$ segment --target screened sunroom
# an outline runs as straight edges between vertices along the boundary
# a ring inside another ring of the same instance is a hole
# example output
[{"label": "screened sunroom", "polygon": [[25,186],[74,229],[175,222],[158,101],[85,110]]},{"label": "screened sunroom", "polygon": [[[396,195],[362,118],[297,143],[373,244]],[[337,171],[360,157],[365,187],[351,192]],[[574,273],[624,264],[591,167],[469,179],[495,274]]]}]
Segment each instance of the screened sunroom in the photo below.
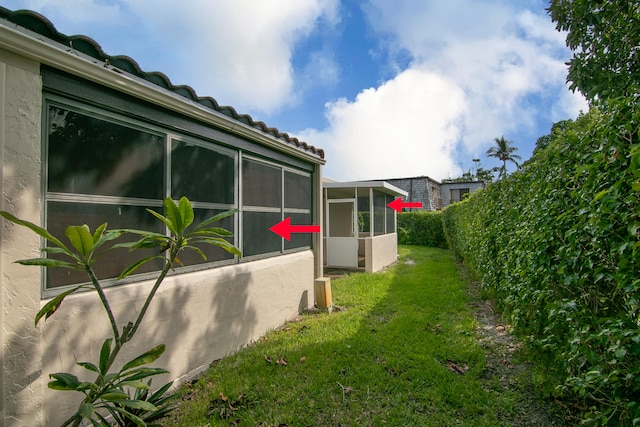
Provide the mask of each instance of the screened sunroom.
[{"label": "screened sunroom", "polygon": [[323,238],[325,254],[324,259],[327,267],[355,269],[363,269],[368,272],[375,272],[397,261],[397,213],[386,205],[398,197],[407,197],[406,192],[384,181],[359,181],[357,182],[323,182],[324,213],[325,223]]}]

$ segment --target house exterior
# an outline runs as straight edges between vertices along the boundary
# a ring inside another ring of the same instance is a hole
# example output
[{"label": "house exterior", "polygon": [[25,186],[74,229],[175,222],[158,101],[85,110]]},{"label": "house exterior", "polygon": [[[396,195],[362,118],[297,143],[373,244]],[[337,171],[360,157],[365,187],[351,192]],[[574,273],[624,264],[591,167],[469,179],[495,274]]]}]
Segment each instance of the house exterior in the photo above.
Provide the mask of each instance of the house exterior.
[{"label": "house exterior", "polygon": [[478,190],[485,188],[485,183],[482,181],[449,181],[441,183],[440,191],[442,202],[442,206],[445,207],[453,203],[463,200],[469,194],[473,193]]},{"label": "house exterior", "polygon": [[418,202],[422,203],[422,208],[409,209],[409,211],[414,210],[420,210],[433,211],[440,210],[453,203],[463,200],[465,194],[474,192],[485,187],[484,181],[445,181],[441,182],[427,176],[419,176],[415,177],[387,179],[383,180],[407,192],[408,194],[406,201],[411,202]]},{"label": "house exterior", "polygon": [[[204,248],[208,260],[188,255],[161,286],[134,341],[119,356],[124,362],[159,344],[167,344],[167,351],[155,364],[171,371],[164,380],[185,380],[207,368],[211,362],[251,342],[314,303],[314,282],[323,276],[323,242],[320,234],[295,235],[289,242],[270,232],[268,228],[289,216],[294,223],[323,223],[322,180],[324,152],[219,104],[212,98],[198,97],[189,86],[174,86],[164,74],[143,72],[131,58],[106,55],[95,41],[82,36],[69,37],[59,33],[47,19],[34,13],[0,8],[0,159],[2,194],[0,209],[49,229],[55,235],[62,236],[67,225],[88,224],[92,229],[107,220],[110,228],[139,228],[165,232],[145,208],[161,211],[163,198],[187,196],[193,203],[197,220],[232,208],[240,211],[220,225],[234,232],[233,243],[244,252],[241,259],[216,248]],[[80,393],[51,391],[47,386],[49,373],[70,372],[84,378],[86,371],[75,364],[79,361],[96,362],[101,344],[110,335],[111,327],[95,292],[79,292],[67,297],[54,316],[34,327],[34,316],[51,297],[86,280],[78,275],[15,264],[16,260],[39,257],[42,240],[30,230],[2,221],[0,257],[1,350],[0,359],[0,423],[9,426],[59,425],[76,409]],[[98,271],[117,319],[126,322],[134,319],[153,283],[158,263],[120,282],[112,278],[132,261],[130,254],[114,252],[114,257]]]},{"label": "house exterior", "polygon": [[324,186],[325,225],[323,234],[325,253],[325,264],[329,267],[363,269],[367,272],[376,272],[395,262],[398,258],[397,231],[397,213],[387,205],[395,199],[408,196],[406,192],[386,182],[380,181],[334,182],[325,181]]}]

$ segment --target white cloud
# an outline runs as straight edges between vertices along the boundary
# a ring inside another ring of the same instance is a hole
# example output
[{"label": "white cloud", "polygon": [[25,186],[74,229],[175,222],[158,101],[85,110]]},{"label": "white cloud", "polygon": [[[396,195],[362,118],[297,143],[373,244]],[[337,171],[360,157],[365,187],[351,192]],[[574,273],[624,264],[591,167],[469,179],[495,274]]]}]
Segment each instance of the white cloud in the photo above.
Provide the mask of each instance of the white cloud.
[{"label": "white cloud", "polygon": [[[161,71],[169,76],[174,84],[187,84],[195,88],[199,95],[214,95],[221,104],[230,104],[240,112],[254,111],[271,113],[295,102],[295,81],[291,60],[295,44],[311,33],[319,22],[331,23],[337,20],[338,0],[245,0],[223,1],[196,0],[182,1],[178,7],[174,0],[115,0],[109,3],[101,0],[13,0],[8,7],[43,10],[46,15],[63,32],[73,24],[78,28],[82,27],[103,46],[109,55],[128,54],[128,45],[135,45],[139,51],[147,51],[143,62],[138,55],[132,55],[146,71]],[[129,25],[126,36],[118,33],[123,25]],[[91,24],[101,22],[95,30],[91,30]],[[113,22],[113,27],[105,26],[105,21]],[[172,63],[166,63],[169,56]]]},{"label": "white cloud", "polygon": [[353,102],[343,99],[327,104],[327,117],[330,128],[326,131],[308,130],[300,133],[300,137],[326,149],[328,161],[325,171],[325,175],[343,180],[388,178],[427,174],[436,178],[444,178],[459,171],[453,160],[456,141],[459,137],[459,130],[456,124],[465,110],[464,93],[452,81],[432,73],[413,69],[404,72],[377,88],[370,88],[361,92]]},{"label": "white cloud", "polygon": [[[398,2],[371,0],[361,3],[380,45],[370,53],[377,58],[391,58],[384,71],[394,73],[376,88],[362,89],[357,97],[327,103],[325,113],[329,127],[297,133],[302,139],[327,151],[327,172],[340,179],[427,174],[439,179],[459,173],[459,163],[455,156],[462,149],[474,156],[482,154],[495,136],[532,132],[541,121],[556,121],[574,117],[587,106],[583,98],[566,90],[566,64],[570,54],[564,45],[564,34],[558,33],[538,2],[539,14],[526,9],[532,1],[502,0],[405,0]],[[62,32],[87,34],[95,38],[109,54],[128,54],[138,61],[144,70],[165,72],[175,84],[189,84],[201,95],[212,95],[222,104],[232,105],[237,111],[266,116],[299,104],[305,91],[340,83],[341,69],[334,53],[324,48],[308,54],[309,64],[296,76],[291,62],[296,45],[321,27],[324,31],[340,22],[339,0],[239,0],[233,1],[185,0],[176,8],[174,0],[7,0],[7,7],[40,9]],[[78,30],[67,30],[72,22]]]},{"label": "white cloud", "polygon": [[310,87],[319,86],[331,87],[336,85],[339,81],[341,72],[340,64],[336,61],[334,53],[331,51],[325,49],[313,52],[309,56],[309,61],[302,74],[302,85]]},{"label": "white cloud", "polygon": [[327,105],[330,128],[324,132],[307,132],[309,142],[327,148],[329,162],[326,171],[341,179],[419,175],[426,174],[439,179],[460,173],[455,155],[462,149],[474,155],[481,155],[497,136],[532,132],[540,118],[558,120],[573,117],[587,105],[581,98],[568,92],[564,83],[569,52],[564,45],[564,35],[557,32],[547,16],[516,8],[512,2],[498,1],[455,0],[448,2],[413,0],[390,2],[383,0],[371,0],[366,8],[373,26],[384,39],[380,48],[413,58],[409,68],[377,89],[369,89],[360,93],[354,102],[342,101]]},{"label": "white cloud", "polygon": [[49,0],[6,0],[4,7],[15,10],[19,9],[42,10],[44,15],[49,19],[54,20],[54,24],[58,28],[61,24],[62,18],[66,18],[65,21],[73,21],[86,23],[115,20],[121,15],[121,6],[119,3],[90,0],[67,0],[63,1]]},{"label": "white cloud", "polygon": [[236,0],[232,2],[213,2],[206,0],[194,0],[182,3],[180,8],[175,8],[173,0],[138,0],[129,4],[130,9],[165,29],[160,36],[173,50],[186,49],[189,54],[189,58],[183,58],[185,67],[190,67],[181,73],[186,81],[200,92],[214,95],[223,103],[232,102],[234,107],[240,111],[250,110],[271,113],[295,101],[294,77],[291,62],[293,50],[297,42],[310,34],[320,19],[330,20],[335,19],[336,0],[314,0],[302,2],[295,0]]}]

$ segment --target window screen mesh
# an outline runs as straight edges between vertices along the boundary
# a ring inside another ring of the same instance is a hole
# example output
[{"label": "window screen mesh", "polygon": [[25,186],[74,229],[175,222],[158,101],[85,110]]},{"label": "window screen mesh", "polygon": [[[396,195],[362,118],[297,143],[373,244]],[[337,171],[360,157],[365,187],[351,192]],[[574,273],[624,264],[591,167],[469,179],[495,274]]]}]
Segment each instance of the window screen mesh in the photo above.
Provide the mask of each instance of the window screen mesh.
[{"label": "window screen mesh", "polygon": [[285,180],[284,192],[285,208],[307,209],[311,210],[312,200],[312,196],[311,191],[312,187],[311,182],[311,177],[287,171],[284,172]]},{"label": "window screen mesh", "polygon": [[176,200],[183,196],[192,201],[227,204],[234,204],[235,160],[233,156],[224,154],[196,145],[174,140],[172,144],[171,161],[171,195]]},{"label": "window screen mesh", "polygon": [[48,147],[48,191],[53,192],[152,199],[163,198],[164,147],[163,138],[154,134],[54,106],[49,106]]},{"label": "window screen mesh", "polygon": [[[136,228],[160,233],[165,232],[161,222],[146,211],[145,207],[135,206],[81,203],[47,202],[47,230],[55,236],[64,236],[66,228],[70,225],[87,224],[92,232],[101,224],[108,221],[108,229],[127,228]],[[138,250],[132,253],[125,249],[116,249],[106,253],[93,266],[98,279],[116,278],[127,266],[140,259],[153,255],[153,250]],[[83,273],[60,268],[49,268],[47,272],[47,287],[53,288],[70,284],[88,282],[88,276]],[[162,269],[162,260],[147,263],[136,272],[143,273]],[[115,242],[135,241],[139,239],[138,235],[126,234]],[[111,244],[105,244],[104,249],[108,248]],[[158,207],[153,210],[160,211]]]},{"label": "window screen mesh", "polygon": [[269,212],[243,212],[243,256],[251,256],[275,252],[280,252],[282,249],[282,238],[269,230],[269,228],[281,221],[281,214]]},{"label": "window screen mesh", "polygon": [[242,173],[243,177],[243,205],[248,206],[255,206],[280,208],[282,204],[282,172],[281,168],[272,166],[248,159],[243,159],[243,169]]}]

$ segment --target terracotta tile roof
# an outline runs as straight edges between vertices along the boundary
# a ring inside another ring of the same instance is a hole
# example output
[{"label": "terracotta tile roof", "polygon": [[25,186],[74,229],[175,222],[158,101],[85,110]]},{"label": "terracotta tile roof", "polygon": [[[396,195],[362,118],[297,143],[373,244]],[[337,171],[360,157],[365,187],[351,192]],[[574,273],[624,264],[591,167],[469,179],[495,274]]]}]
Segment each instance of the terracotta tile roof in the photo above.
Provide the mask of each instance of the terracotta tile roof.
[{"label": "terracotta tile roof", "polygon": [[87,36],[79,35],[68,36],[58,32],[53,24],[46,18],[36,12],[25,10],[11,11],[0,6],[0,18],[27,29],[56,42],[62,44],[102,62],[182,96],[203,106],[274,137],[287,144],[324,159],[324,150],[312,146],[275,128],[269,127],[262,121],[255,121],[250,115],[237,113],[232,106],[220,106],[214,98],[208,96],[204,97],[198,96],[192,87],[185,85],[173,85],[166,75],[160,72],[144,72],[135,60],[127,56],[112,56],[105,53],[97,42]]}]

